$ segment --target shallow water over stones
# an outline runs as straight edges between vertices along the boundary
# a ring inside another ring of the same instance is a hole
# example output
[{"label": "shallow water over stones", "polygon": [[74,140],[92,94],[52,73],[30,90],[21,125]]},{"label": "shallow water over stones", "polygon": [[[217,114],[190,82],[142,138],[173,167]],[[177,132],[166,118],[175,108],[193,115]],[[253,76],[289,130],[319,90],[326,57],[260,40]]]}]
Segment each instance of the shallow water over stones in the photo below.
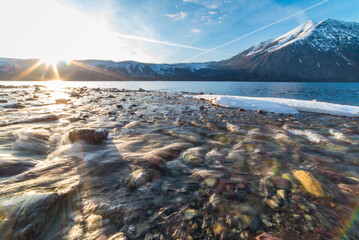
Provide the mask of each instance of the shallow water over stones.
[{"label": "shallow water over stones", "polygon": [[[246,239],[262,239],[266,237],[285,239],[355,239],[359,237],[359,220],[355,214],[358,205],[359,155],[359,119],[307,113],[291,116],[220,108],[203,101],[185,98],[178,94],[162,92],[132,91],[112,89],[68,88],[55,91],[42,87],[23,87],[1,92],[4,101],[0,106],[0,239]],[[24,108],[9,108],[10,103]]]}]

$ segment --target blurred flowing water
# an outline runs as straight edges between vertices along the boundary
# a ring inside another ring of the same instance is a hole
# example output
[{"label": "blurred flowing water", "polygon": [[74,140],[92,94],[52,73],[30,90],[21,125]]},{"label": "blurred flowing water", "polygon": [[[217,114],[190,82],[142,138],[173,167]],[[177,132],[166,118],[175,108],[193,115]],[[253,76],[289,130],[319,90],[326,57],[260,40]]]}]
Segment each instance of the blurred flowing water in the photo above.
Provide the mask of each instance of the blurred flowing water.
[{"label": "blurred flowing water", "polygon": [[[29,87],[0,88],[0,199],[0,239],[122,239],[254,239],[264,231],[285,239],[359,239],[359,221],[357,213],[359,190],[359,119],[310,113],[302,113],[294,115],[262,114],[255,111],[241,111],[213,106],[209,102],[184,97],[171,91],[211,92],[219,94],[258,94],[293,93],[295,84],[286,85],[278,83],[243,83],[162,82],[10,82],[14,85],[33,85]],[[89,139],[71,140],[70,132],[89,129],[108,134],[103,142]],[[167,90],[172,92],[118,90],[114,88]],[[355,99],[353,89],[344,89],[345,83],[339,85]],[[327,91],[336,96],[333,84]],[[313,91],[311,97],[321,100]],[[65,88],[81,86],[90,86],[85,88]],[[33,84],[47,85],[38,88]]]}]

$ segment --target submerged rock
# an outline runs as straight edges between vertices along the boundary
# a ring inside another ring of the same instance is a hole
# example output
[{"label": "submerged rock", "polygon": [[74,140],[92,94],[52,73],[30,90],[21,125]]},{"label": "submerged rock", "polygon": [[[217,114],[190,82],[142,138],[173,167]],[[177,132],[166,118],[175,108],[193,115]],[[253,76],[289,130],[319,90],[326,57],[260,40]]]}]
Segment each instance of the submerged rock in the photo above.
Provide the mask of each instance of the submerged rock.
[{"label": "submerged rock", "polygon": [[133,172],[132,173],[128,187],[133,190],[138,188],[142,186],[148,182],[149,182],[151,178],[150,174],[146,171],[142,169],[138,169]]},{"label": "submerged rock", "polygon": [[68,102],[68,100],[66,99],[57,99],[55,100],[56,104],[67,104]]},{"label": "submerged rock", "polygon": [[18,161],[14,162],[12,161],[10,162],[2,160],[1,162],[0,160],[0,178],[5,177],[14,176],[21,173],[26,171],[30,169],[35,166],[35,163],[31,162],[26,162]]},{"label": "submerged rock", "polygon": [[184,213],[184,219],[187,220],[191,220],[196,217],[199,217],[200,215],[199,211],[194,209],[187,209]]},{"label": "submerged rock", "polygon": [[324,189],[323,188],[319,181],[310,173],[306,171],[301,170],[298,170],[294,171],[293,175],[301,184],[306,191],[314,196],[319,197],[325,197]]},{"label": "submerged rock", "polygon": [[56,115],[52,114],[48,115],[45,115],[40,117],[34,118],[29,119],[22,122],[19,123],[28,123],[45,122],[56,121],[60,118]]},{"label": "submerged rock", "polygon": [[278,176],[274,176],[273,178],[272,176],[272,180],[274,185],[277,189],[283,189],[287,191],[290,191],[292,186],[291,185],[290,181],[289,181],[286,179]]},{"label": "submerged rock", "polygon": [[86,220],[86,226],[87,230],[91,232],[101,228],[103,227],[103,219],[101,215],[97,215],[91,214]]},{"label": "submerged rock", "polygon": [[273,236],[267,233],[263,233],[255,238],[257,239],[255,240],[280,240],[282,239]]},{"label": "submerged rock", "polygon": [[124,233],[122,232],[118,232],[120,233],[117,233],[113,235],[109,238],[107,239],[110,240],[127,240],[127,239]]},{"label": "submerged rock", "polygon": [[5,214],[0,206],[0,224],[5,218]]},{"label": "submerged rock", "polygon": [[205,157],[206,151],[206,149],[202,147],[194,147],[196,148],[191,148],[187,150],[181,154],[181,158],[185,163],[190,164],[199,164],[203,162]]},{"label": "submerged rock", "polygon": [[71,142],[73,142],[81,140],[85,141],[87,143],[96,144],[100,144],[105,140],[106,140],[108,135],[108,131],[103,130],[85,129],[77,129],[71,131],[68,136]]},{"label": "submerged rock", "polygon": [[9,108],[20,109],[25,108],[25,106],[21,104],[17,103],[12,103],[14,104],[6,104],[1,107],[5,108]]}]

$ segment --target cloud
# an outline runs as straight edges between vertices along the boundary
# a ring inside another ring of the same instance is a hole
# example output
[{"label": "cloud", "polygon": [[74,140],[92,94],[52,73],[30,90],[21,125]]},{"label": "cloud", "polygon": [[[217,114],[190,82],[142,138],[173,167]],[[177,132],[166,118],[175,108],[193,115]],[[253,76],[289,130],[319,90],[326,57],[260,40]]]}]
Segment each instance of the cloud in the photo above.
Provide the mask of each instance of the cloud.
[{"label": "cloud", "polygon": [[[183,0],[183,3],[193,3],[204,6],[205,7],[211,9],[218,9],[222,4],[223,3],[219,0]],[[228,2],[223,2],[226,3],[230,3]]]},{"label": "cloud", "polygon": [[188,15],[188,13],[180,11],[180,12],[173,14],[167,14],[165,15],[173,19],[173,21],[176,21],[185,19]]},{"label": "cloud", "polygon": [[192,28],[190,31],[190,32],[195,33],[199,33],[202,31],[200,29]]},{"label": "cloud", "polygon": [[213,4],[208,7],[211,9],[218,9],[219,7],[219,5],[217,4]]},{"label": "cloud", "polygon": [[209,11],[208,14],[213,15],[217,14],[217,12],[213,11]]},{"label": "cloud", "polygon": [[328,2],[330,0],[323,0],[323,1],[308,7],[304,9],[300,10],[285,17],[275,21],[257,29],[250,32],[246,34],[240,36],[232,40],[227,42],[208,50],[194,56],[190,58],[183,62],[187,62],[199,57],[203,55],[223,47],[234,43],[240,40],[256,33],[263,30],[268,28],[272,26],[285,21],[291,18],[295,17],[304,13],[307,11],[317,7]]}]

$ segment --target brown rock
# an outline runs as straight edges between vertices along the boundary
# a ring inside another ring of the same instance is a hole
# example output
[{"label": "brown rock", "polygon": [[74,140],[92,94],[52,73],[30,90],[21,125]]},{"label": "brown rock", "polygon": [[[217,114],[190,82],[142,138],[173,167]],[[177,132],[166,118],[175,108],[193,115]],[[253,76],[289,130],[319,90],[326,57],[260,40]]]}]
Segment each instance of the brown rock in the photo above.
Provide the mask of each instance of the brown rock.
[{"label": "brown rock", "polygon": [[273,178],[272,176],[272,180],[274,184],[274,186],[278,189],[283,189],[287,191],[290,191],[292,186],[291,185],[290,181],[289,181],[286,179],[279,176],[274,176]]},{"label": "brown rock", "polygon": [[68,136],[71,142],[76,142],[74,141],[82,140],[88,143],[96,144],[100,144],[101,143],[105,140],[107,139],[108,133],[107,131],[102,131],[90,129],[77,129],[71,131]]}]

